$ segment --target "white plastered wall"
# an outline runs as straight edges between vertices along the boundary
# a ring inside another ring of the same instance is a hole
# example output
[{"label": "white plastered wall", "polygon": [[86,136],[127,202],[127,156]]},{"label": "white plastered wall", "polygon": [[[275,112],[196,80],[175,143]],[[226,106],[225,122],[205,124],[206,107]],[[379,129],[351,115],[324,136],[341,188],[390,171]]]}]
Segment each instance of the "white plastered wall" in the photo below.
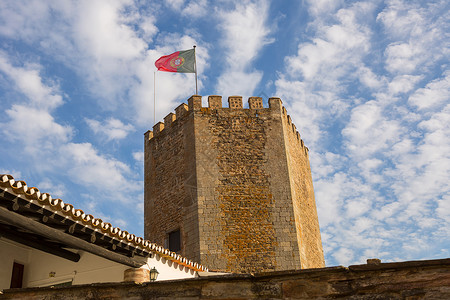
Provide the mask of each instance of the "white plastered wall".
[{"label": "white plastered wall", "polygon": [[[40,287],[54,285],[71,281],[73,285],[82,284],[106,282],[119,282],[123,281],[124,271],[130,267],[103,258],[83,251],[78,251],[81,257],[78,262],[73,262],[11,241],[0,237],[0,290],[7,289],[10,287],[13,262],[24,264],[24,270],[23,287]],[[190,278],[196,277],[197,273],[190,269],[155,255],[153,258],[149,258],[143,268],[151,269],[155,267],[159,273],[157,281]]]},{"label": "white plastered wall", "polygon": [[197,272],[171,261],[159,256],[158,254],[153,257],[148,259],[147,266],[142,266],[148,269],[155,267],[159,273],[157,281],[179,279],[192,278],[197,276]]}]

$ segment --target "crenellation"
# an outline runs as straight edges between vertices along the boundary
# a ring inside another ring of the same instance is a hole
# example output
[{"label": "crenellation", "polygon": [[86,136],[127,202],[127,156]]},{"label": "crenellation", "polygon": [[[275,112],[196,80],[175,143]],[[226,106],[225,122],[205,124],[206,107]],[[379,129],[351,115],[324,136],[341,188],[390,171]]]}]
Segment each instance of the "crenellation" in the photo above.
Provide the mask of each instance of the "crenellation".
[{"label": "crenellation", "polygon": [[161,132],[163,129],[164,131],[164,124],[163,122],[160,122],[156,123],[153,127],[153,133],[155,136]]},{"label": "crenellation", "polygon": [[222,96],[214,95],[210,95],[208,98],[208,107],[211,109],[215,109],[222,108]]},{"label": "crenellation", "polygon": [[249,97],[248,101],[249,107],[249,109],[261,109],[263,108],[263,104],[262,97]]},{"label": "crenellation", "polygon": [[287,119],[288,125],[291,125],[292,124],[292,120],[290,116],[291,115],[287,115]]},{"label": "crenellation", "polygon": [[276,109],[281,110],[282,104],[282,102],[280,98],[276,97],[272,97],[268,99],[269,107],[269,108],[274,110]]},{"label": "crenellation", "polygon": [[198,95],[193,95],[188,99],[188,103],[189,111],[198,110],[200,110],[202,107],[202,96]]},{"label": "crenellation", "polygon": [[176,120],[176,115],[172,112],[168,114],[164,119],[164,126],[166,127],[170,127],[175,120]]},{"label": "crenellation", "polygon": [[186,115],[188,114],[188,105],[184,103],[181,103],[176,109],[175,107],[176,119],[180,119]]},{"label": "crenellation", "polygon": [[144,134],[145,140],[146,141],[148,141],[153,138],[153,132],[149,130]]},{"label": "crenellation", "polygon": [[234,109],[242,109],[243,107],[242,96],[229,96],[228,98],[229,108]]}]

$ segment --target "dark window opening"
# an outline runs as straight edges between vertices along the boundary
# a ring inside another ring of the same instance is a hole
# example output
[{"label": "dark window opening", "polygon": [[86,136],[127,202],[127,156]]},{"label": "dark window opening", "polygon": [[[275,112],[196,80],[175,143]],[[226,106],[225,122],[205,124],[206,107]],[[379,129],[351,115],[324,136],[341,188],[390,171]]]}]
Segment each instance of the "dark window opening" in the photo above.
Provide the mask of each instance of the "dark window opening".
[{"label": "dark window opening", "polygon": [[10,288],[22,288],[23,278],[24,269],[24,265],[14,262],[13,265],[11,281]]},{"label": "dark window opening", "polygon": [[169,243],[168,247],[170,251],[176,252],[179,253],[181,249],[181,240],[180,231],[179,229],[175,231],[169,233],[168,238]]}]

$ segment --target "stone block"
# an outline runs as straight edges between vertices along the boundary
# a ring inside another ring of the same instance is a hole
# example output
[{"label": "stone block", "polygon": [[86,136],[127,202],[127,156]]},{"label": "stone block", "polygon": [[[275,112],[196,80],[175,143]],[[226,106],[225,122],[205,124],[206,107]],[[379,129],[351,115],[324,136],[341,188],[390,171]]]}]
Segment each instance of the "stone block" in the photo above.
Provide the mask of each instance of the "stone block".
[{"label": "stone block", "polygon": [[165,123],[160,122],[156,123],[153,127],[153,131],[154,135],[156,135],[161,132],[164,128],[164,124]]},{"label": "stone block", "polygon": [[215,109],[222,108],[222,96],[212,95],[211,94],[208,98],[208,107],[212,109]]},{"label": "stone block", "polygon": [[200,110],[202,107],[202,97],[199,95],[192,95],[188,100],[188,106],[190,111],[196,110]]},{"label": "stone block", "polygon": [[149,282],[150,280],[150,274],[148,269],[140,268],[129,268],[124,271],[124,281],[127,282],[131,282],[140,283]]},{"label": "stone block", "polygon": [[144,134],[145,138],[145,141],[147,141],[153,138],[153,132],[149,130]]},{"label": "stone block", "polygon": [[229,108],[236,109],[242,109],[243,107],[242,96],[231,96],[229,97],[228,98]]},{"label": "stone block", "polygon": [[282,106],[282,102],[280,98],[276,97],[272,97],[268,99],[269,107],[269,108],[273,109],[277,109],[281,110]]},{"label": "stone block", "polygon": [[173,113],[169,113],[164,119],[164,123],[165,127],[167,127],[171,126],[171,125],[176,119],[176,115]]},{"label": "stone block", "polygon": [[181,103],[176,109],[175,107],[176,117],[178,120],[188,113],[188,105],[185,104],[185,103]]},{"label": "stone block", "polygon": [[248,102],[250,110],[251,109],[262,109],[263,107],[263,102],[261,97],[249,97]]}]

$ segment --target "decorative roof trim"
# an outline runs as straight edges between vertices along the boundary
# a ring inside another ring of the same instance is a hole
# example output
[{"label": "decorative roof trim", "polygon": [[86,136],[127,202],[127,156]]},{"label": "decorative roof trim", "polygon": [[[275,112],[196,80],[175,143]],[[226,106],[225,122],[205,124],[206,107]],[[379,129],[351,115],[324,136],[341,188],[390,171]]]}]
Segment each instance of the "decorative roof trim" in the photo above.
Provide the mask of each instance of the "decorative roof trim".
[{"label": "decorative roof trim", "polygon": [[31,203],[37,204],[43,208],[47,209],[64,216],[79,224],[87,226],[96,231],[100,231],[108,236],[125,244],[131,244],[138,248],[151,252],[195,271],[208,271],[207,268],[180,255],[135,235],[122,230],[98,218],[94,218],[92,215],[84,213],[81,209],[75,209],[72,204],[64,203],[60,198],[54,199],[47,193],[42,193],[35,187],[28,187],[25,181],[16,181],[12,175],[6,174],[0,174],[0,187],[5,188],[9,192],[11,192],[32,204]]}]

